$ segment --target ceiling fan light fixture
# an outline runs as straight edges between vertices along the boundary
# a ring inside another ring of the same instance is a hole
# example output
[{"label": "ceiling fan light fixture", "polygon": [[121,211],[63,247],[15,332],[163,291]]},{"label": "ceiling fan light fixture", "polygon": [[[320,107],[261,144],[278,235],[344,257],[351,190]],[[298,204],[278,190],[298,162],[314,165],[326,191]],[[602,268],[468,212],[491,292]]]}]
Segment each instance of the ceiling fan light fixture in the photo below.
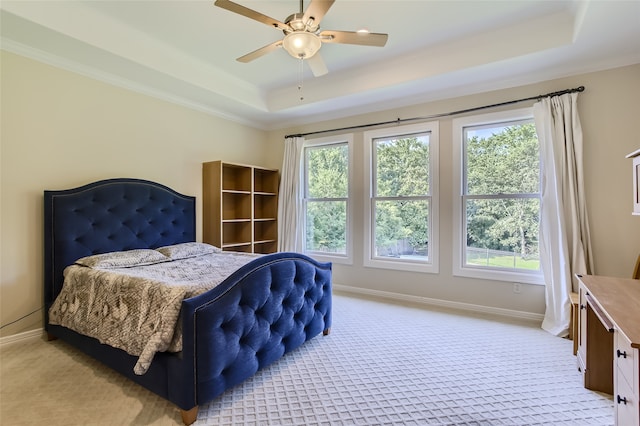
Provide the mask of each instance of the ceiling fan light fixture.
[{"label": "ceiling fan light fixture", "polygon": [[283,47],[292,57],[299,59],[308,59],[315,55],[320,48],[322,43],[320,39],[316,34],[304,31],[295,31],[286,35],[283,40]]}]

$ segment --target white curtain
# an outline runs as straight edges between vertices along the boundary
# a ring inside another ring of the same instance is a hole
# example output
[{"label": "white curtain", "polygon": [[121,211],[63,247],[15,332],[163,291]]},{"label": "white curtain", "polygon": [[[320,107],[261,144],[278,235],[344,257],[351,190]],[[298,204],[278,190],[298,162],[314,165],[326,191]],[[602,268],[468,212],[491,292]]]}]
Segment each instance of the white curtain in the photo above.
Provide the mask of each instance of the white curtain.
[{"label": "white curtain", "polygon": [[540,145],[542,164],[542,190],[540,236],[540,259],[546,285],[546,309],[542,328],[556,336],[567,336],[570,313],[570,293],[577,290],[574,274],[593,274],[593,264],[584,187],[584,178],[582,162],[582,132],[577,107],[577,92],[543,99],[534,104],[534,118]]},{"label": "white curtain", "polygon": [[304,138],[300,137],[291,137],[285,139],[285,145],[283,163],[281,170],[281,178],[278,202],[278,251],[285,251],[302,252],[302,232],[301,228],[303,221],[301,174],[301,169],[300,171],[302,150],[304,142]]}]

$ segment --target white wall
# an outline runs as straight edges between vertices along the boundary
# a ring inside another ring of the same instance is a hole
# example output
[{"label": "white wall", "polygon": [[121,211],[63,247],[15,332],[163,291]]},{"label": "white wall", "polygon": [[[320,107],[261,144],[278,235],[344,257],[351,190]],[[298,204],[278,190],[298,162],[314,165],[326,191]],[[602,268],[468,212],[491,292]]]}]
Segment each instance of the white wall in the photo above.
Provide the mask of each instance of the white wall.
[{"label": "white wall", "polygon": [[[640,114],[640,64],[621,68],[576,76],[510,89],[451,99],[435,101],[409,107],[362,115],[270,132],[269,140],[274,150],[272,155],[282,157],[282,142],[284,135],[414,117],[420,117],[502,102],[584,85],[587,89],[579,95],[579,108],[584,136],[584,163],[586,174],[585,184],[588,210],[591,226],[596,274],[629,277],[640,251],[640,217],[631,217],[632,199],[631,160],[625,159],[625,155],[639,148],[638,121]],[[363,266],[364,240],[362,221],[365,200],[364,191],[363,131],[354,131],[355,153],[355,191],[354,262],[352,266],[334,264],[334,281],[338,284],[368,290],[386,291],[427,298],[540,314],[544,312],[544,295],[542,286],[522,284],[522,293],[514,294],[512,283],[456,277],[452,276],[452,211],[453,189],[447,177],[452,165],[452,118],[440,119],[440,274],[424,274],[367,268]],[[532,101],[501,108],[520,108],[532,105]]]},{"label": "white wall", "polygon": [[[269,132],[265,132],[125,90],[3,51],[1,56],[0,211],[0,324],[4,325],[42,307],[42,192],[46,189],[65,189],[108,177],[133,177],[157,181],[186,194],[201,196],[201,163],[215,159],[279,168],[282,162],[283,138],[286,134],[441,113],[583,85],[587,87],[579,101],[585,141],[584,163],[587,174],[585,183],[597,274],[628,277],[640,250],[640,217],[631,217],[631,162],[623,157],[640,147],[636,126],[640,111],[640,65],[566,78],[512,89],[432,102],[378,113],[348,116],[342,119]],[[356,146],[355,219],[355,262],[353,266],[334,265],[334,277],[337,284],[498,308],[535,313],[544,312],[543,288],[524,284],[521,294],[513,294],[511,283],[452,277],[451,221],[452,189],[449,180],[441,179],[440,196],[441,239],[440,273],[434,275],[363,268],[363,230],[358,219],[363,217],[363,132],[353,134]],[[451,165],[451,119],[441,119],[440,124],[440,168],[447,171]],[[2,329],[1,337],[41,327],[42,315],[38,312]],[[199,240],[202,227],[200,214],[197,220]]]},{"label": "white wall", "polygon": [[[275,165],[264,161],[268,148],[264,132],[119,88],[3,51],[1,75],[1,184],[0,229],[1,241],[0,324],[4,325],[42,307],[43,253],[43,190],[71,188],[101,179],[120,177],[131,177],[153,180],[200,199],[201,191],[201,163],[219,159],[271,167]],[[4,336],[43,326],[40,311],[15,324],[3,328],[0,335]],[[201,236],[201,207],[198,200],[197,229],[199,240]]]}]

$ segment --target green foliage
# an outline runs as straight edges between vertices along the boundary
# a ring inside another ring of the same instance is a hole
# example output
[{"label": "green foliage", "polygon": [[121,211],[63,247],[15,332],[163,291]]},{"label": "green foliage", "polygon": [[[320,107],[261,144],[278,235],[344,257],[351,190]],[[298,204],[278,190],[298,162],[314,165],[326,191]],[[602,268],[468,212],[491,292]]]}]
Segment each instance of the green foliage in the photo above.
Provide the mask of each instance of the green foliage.
[{"label": "green foliage", "polygon": [[468,137],[466,145],[467,191],[468,195],[487,194],[514,194],[535,193],[539,192],[540,185],[539,174],[540,165],[539,158],[539,145],[533,122],[524,124],[513,125],[502,128],[496,128],[497,132],[488,137],[482,137],[478,135]]},{"label": "green foliage", "polygon": [[347,200],[325,200],[336,198],[346,199],[348,195],[348,148],[346,144],[314,147],[306,149],[307,183],[307,198],[322,200],[313,201],[307,201],[306,214],[306,249],[312,251],[322,251],[340,253],[346,253],[346,246]]},{"label": "green foliage", "polygon": [[379,197],[375,203],[375,237],[376,247],[379,255],[394,255],[419,252],[426,252],[428,243],[428,219],[429,205],[427,200],[423,198],[396,199],[399,197],[423,197],[429,195],[429,135],[413,135],[400,138],[382,139],[375,141],[376,171],[375,196]]},{"label": "green foliage", "polygon": [[348,195],[348,146],[345,144],[309,148],[306,150],[308,177],[308,198],[346,198]]},{"label": "green foliage", "polygon": [[376,215],[375,220],[376,227],[375,232],[376,247],[379,255],[391,255],[406,254],[409,250],[413,255],[417,252],[426,253],[428,242],[428,202],[424,200],[400,200],[395,201],[376,201],[375,206]]},{"label": "green foliage", "polygon": [[512,268],[528,270],[539,270],[539,258],[524,258],[514,253],[497,252],[483,249],[475,249],[469,248],[467,251],[467,263],[472,265],[502,268]]},{"label": "green foliage", "polygon": [[[536,195],[529,198],[513,198],[508,195],[521,194],[537,194],[540,190],[540,181],[539,144],[533,123],[511,125],[503,128],[495,128],[493,133],[488,137],[472,132],[468,133],[466,149],[467,195],[467,246],[486,249],[516,252],[523,258],[538,256],[538,240],[540,201]],[[492,195],[496,197],[486,199],[473,198],[474,195]]]},{"label": "green foliage", "polygon": [[427,135],[392,139],[377,140],[375,144],[376,154],[376,196],[381,197],[392,196],[424,196],[429,194],[429,139]]},{"label": "green foliage", "polygon": [[308,201],[306,213],[306,249],[312,251],[319,251],[335,253],[346,253],[346,201]]}]

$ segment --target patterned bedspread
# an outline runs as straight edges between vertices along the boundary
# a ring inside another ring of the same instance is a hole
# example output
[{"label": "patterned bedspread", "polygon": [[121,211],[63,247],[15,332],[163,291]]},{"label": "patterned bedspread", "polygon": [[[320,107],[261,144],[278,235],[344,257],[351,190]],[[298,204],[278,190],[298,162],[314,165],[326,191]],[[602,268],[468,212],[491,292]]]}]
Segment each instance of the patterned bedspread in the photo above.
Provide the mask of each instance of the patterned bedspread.
[{"label": "patterned bedspread", "polygon": [[67,327],[77,332],[97,339],[101,342],[124,350],[130,354],[139,357],[134,369],[135,374],[144,374],[148,369],[156,352],[167,351],[176,352],[182,349],[182,328],[178,323],[182,300],[198,295],[216,286],[236,270],[261,255],[229,252],[220,252],[200,256],[143,266],[103,269],[74,265],[65,268],[64,287],[49,311],[50,323]]}]

